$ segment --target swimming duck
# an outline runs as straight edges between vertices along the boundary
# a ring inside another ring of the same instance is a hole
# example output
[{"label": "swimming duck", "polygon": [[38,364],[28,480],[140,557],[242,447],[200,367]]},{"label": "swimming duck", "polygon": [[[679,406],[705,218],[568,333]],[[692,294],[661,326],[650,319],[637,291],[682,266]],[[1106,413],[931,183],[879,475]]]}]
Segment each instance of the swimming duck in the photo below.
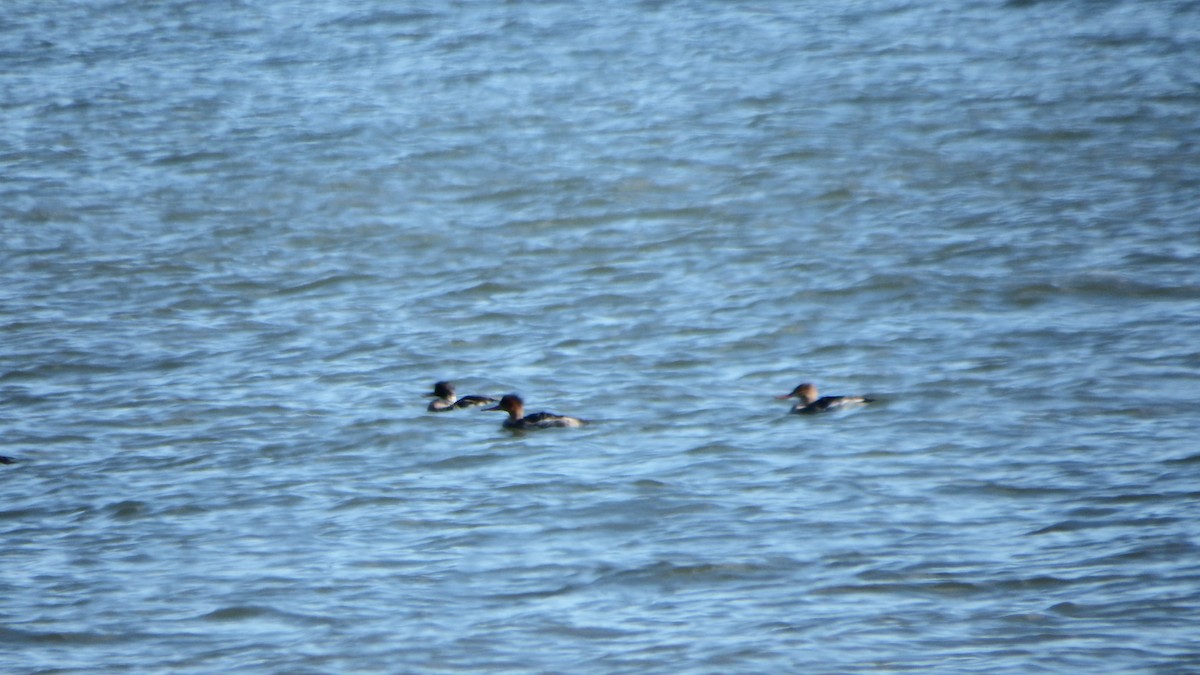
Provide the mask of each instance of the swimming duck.
[{"label": "swimming duck", "polygon": [[443,412],[459,408],[471,408],[496,403],[496,399],[485,396],[465,396],[459,399],[456,395],[455,388],[452,382],[443,381],[435,383],[433,392],[425,395],[436,398],[428,405],[427,410],[431,412]]},{"label": "swimming duck", "polygon": [[510,416],[504,421],[503,426],[510,429],[532,429],[556,427],[581,427],[587,422],[575,417],[564,416],[546,412],[541,412],[524,415],[524,401],[516,394],[509,394],[502,397],[498,405],[483,410],[488,411],[505,411]]},{"label": "swimming duck", "polygon": [[799,401],[790,412],[803,414],[843,410],[871,402],[875,399],[863,396],[829,396],[819,397],[817,386],[810,383],[802,383],[788,394],[775,397],[782,400],[798,397]]}]

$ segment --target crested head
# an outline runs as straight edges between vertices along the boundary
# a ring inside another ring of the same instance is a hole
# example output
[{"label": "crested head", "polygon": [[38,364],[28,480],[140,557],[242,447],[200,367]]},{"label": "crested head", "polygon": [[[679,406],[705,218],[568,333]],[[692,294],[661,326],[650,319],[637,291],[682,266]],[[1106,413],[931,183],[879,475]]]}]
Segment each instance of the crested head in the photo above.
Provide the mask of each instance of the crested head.
[{"label": "crested head", "polygon": [[452,382],[444,381],[440,381],[435,383],[433,391],[427,396],[435,396],[439,398],[449,398],[455,396],[455,388]]},{"label": "crested head", "polygon": [[789,393],[783,396],[776,397],[782,399],[799,398],[804,405],[811,403],[818,399],[818,391],[815,385],[808,383],[802,383],[796,387]]},{"label": "crested head", "polygon": [[501,411],[508,412],[512,418],[519,418],[523,416],[524,402],[517,394],[507,394],[502,397],[497,405],[483,410],[488,411]]},{"label": "crested head", "polygon": [[818,389],[814,384],[808,383],[803,383],[796,388],[795,392],[797,396],[807,403],[810,403],[818,398]]}]

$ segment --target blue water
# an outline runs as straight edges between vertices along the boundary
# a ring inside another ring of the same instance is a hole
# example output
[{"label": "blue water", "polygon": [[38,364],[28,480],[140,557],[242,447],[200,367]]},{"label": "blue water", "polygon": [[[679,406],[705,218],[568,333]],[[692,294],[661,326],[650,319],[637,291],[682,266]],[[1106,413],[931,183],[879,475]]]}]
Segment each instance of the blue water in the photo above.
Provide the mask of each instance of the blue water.
[{"label": "blue water", "polygon": [[[1185,672],[1200,670],[1200,415],[1200,4],[1184,0],[760,3],[699,1],[626,3],[136,2],[9,2],[0,20],[0,453],[17,461],[0,467],[0,664],[4,673],[189,672]],[[465,394],[521,393],[530,408],[587,417],[590,426],[513,435],[495,412],[426,413],[424,392],[444,378]],[[830,394],[873,394],[877,403],[843,415],[797,416],[776,398],[806,380]]]}]

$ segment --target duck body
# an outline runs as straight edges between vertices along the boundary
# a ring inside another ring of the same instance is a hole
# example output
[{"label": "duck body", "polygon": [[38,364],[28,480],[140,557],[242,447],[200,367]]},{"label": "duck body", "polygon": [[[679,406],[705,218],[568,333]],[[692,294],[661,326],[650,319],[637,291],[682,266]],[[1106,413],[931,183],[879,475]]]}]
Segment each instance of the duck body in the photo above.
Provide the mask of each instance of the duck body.
[{"label": "duck body", "polygon": [[865,396],[819,396],[816,386],[810,383],[804,383],[795,388],[790,393],[776,398],[783,399],[799,398],[799,402],[792,408],[791,412],[799,414],[809,414],[844,410],[864,405],[875,400]]},{"label": "duck body", "polygon": [[524,402],[517,394],[509,394],[502,397],[498,405],[483,410],[488,411],[503,411],[508,413],[508,418],[503,422],[503,427],[508,429],[521,430],[561,427],[574,428],[583,426],[587,422],[578,418],[546,412],[540,412],[524,415]]},{"label": "duck body", "polygon": [[453,383],[444,381],[435,384],[432,392],[426,395],[436,398],[427,407],[428,412],[444,412],[456,409],[477,407],[496,403],[496,399],[490,397],[469,395],[461,398],[457,396]]}]

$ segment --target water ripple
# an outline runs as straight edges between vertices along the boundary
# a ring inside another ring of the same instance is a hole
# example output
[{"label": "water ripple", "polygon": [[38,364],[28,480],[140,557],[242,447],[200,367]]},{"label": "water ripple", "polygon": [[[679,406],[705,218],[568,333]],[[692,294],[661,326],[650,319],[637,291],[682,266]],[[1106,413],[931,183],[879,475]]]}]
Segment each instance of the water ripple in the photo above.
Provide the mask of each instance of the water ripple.
[{"label": "water ripple", "polygon": [[[1198,272],[1194,190],[1198,179],[1195,2],[1007,2],[942,8],[906,2],[798,7],[666,4],[584,6],[554,1],[435,10],[358,6],[19,3],[6,10],[0,52],[6,56],[0,270],[0,453],[18,461],[0,465],[5,664],[11,672],[72,671],[446,671],[762,672],[1195,670],[1195,440]],[[512,435],[492,413],[426,414],[424,392],[443,378],[474,394],[522,393],[531,407],[590,418],[590,427]],[[806,380],[828,393],[871,393],[877,404],[847,415],[799,416],[775,398]]]}]

